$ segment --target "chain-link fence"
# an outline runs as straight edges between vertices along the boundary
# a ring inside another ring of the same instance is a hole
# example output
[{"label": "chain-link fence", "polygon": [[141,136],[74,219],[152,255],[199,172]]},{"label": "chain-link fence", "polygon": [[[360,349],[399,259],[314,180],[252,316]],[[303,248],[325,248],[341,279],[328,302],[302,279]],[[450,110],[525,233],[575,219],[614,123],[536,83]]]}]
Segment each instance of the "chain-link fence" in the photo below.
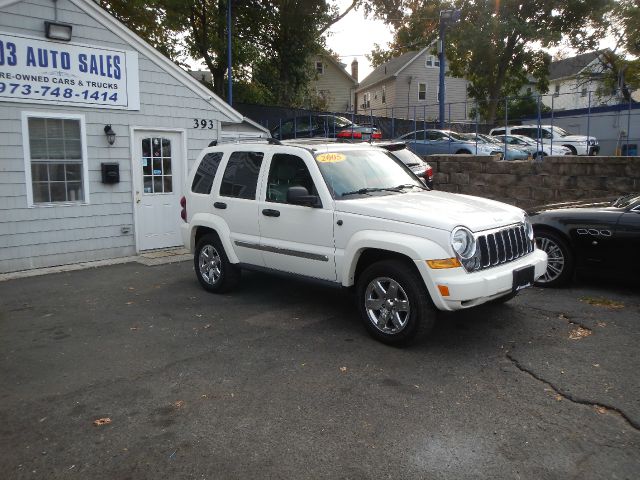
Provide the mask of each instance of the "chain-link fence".
[{"label": "chain-link fence", "polygon": [[[509,127],[500,131],[524,134],[546,144],[570,145],[586,140],[572,136],[593,137],[599,147],[573,153],[609,155],[637,156],[640,142],[640,103],[613,97],[603,99],[594,92],[583,89],[574,93],[539,95],[513,96],[499,99],[493,107],[495,121],[491,123],[481,121],[481,114],[486,114],[490,107],[472,100],[448,102],[445,107],[444,129],[464,133],[489,134],[494,128]],[[420,102],[419,104],[393,106],[387,105],[381,107],[361,109],[357,112],[346,112],[316,111],[240,104],[236,106],[243,114],[259,123],[273,132],[282,132],[288,128],[288,138],[304,138],[322,136],[334,138],[339,131],[344,128],[344,119],[354,124],[374,126],[380,130],[384,139],[395,139],[413,132],[416,139],[421,130],[440,129],[442,125],[438,118],[439,105],[435,103]]]}]

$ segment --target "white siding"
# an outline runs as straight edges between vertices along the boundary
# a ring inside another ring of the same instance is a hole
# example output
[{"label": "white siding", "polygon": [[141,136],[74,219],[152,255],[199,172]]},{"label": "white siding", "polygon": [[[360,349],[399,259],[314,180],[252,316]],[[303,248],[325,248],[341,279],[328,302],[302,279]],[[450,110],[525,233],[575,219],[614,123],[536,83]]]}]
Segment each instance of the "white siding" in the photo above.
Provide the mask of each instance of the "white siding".
[{"label": "white siding", "polygon": [[316,75],[315,79],[310,82],[310,89],[317,94],[324,92],[328,100],[327,107],[327,111],[338,112],[347,112],[352,104],[356,83],[352,80],[332,62],[320,55],[313,58],[313,65],[315,69],[316,62],[323,61],[324,73]]},{"label": "white siding", "polygon": [[[432,121],[437,120],[439,109],[437,96],[439,80],[439,67],[426,67],[425,60],[430,54],[426,50],[407,67],[399,72],[398,77],[392,77],[383,82],[357,90],[357,104],[358,114],[371,113],[375,116],[381,116]],[[471,104],[467,104],[467,81],[461,78],[445,76],[446,97],[445,120],[454,122],[467,120]],[[420,83],[426,83],[426,97],[423,101],[419,99],[418,91]],[[364,95],[369,92],[371,99],[369,107],[363,107]],[[382,104],[382,88],[384,84],[386,91],[385,98],[386,102]]]},{"label": "white siding", "polygon": [[[423,120],[437,120],[439,111],[437,94],[439,81],[439,67],[425,67],[425,62],[429,52],[425,51],[407,67],[399,73],[396,81],[395,108],[398,113],[396,117]],[[453,121],[463,121],[467,119],[469,107],[466,103],[467,97],[466,93],[467,81],[461,78],[445,76],[445,119]],[[427,83],[426,100],[418,100],[418,83]]]},{"label": "white siding", "polygon": [[[132,164],[130,156],[130,130],[132,126],[152,128],[185,129],[189,169],[201,149],[218,136],[221,120],[226,120],[225,116],[139,52],[139,69],[141,104],[140,111],[127,111],[69,106],[0,102],[0,136],[2,143],[0,150],[0,272],[126,256],[136,254],[133,227]],[[89,204],[27,208],[21,116],[23,111],[84,114],[86,121],[89,179]],[[55,18],[51,0],[27,0],[4,8],[0,13],[0,30],[44,39],[43,20]],[[105,47],[109,46],[129,50],[136,50],[67,0],[58,0],[58,21],[73,25],[73,42]],[[120,166],[120,183],[111,185],[101,184],[101,162],[117,162]],[[214,121],[214,129],[204,130],[192,128],[195,117]],[[103,129],[109,123],[117,134],[115,145],[108,146]],[[130,227],[129,233],[120,233],[123,226]]]}]

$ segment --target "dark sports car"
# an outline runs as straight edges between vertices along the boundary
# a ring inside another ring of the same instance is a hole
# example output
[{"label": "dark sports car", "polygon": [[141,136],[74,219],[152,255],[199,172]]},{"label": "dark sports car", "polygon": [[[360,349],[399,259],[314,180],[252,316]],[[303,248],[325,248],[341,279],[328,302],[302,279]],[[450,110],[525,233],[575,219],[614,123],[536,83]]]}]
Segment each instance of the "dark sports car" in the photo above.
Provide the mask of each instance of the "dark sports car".
[{"label": "dark sports car", "polygon": [[640,272],[640,192],[622,196],[613,201],[580,201],[549,205],[533,209],[529,214],[533,225],[537,246],[548,253],[548,265],[546,273],[535,283],[540,286],[554,287],[568,283],[572,279],[576,269],[599,269],[620,272]]}]

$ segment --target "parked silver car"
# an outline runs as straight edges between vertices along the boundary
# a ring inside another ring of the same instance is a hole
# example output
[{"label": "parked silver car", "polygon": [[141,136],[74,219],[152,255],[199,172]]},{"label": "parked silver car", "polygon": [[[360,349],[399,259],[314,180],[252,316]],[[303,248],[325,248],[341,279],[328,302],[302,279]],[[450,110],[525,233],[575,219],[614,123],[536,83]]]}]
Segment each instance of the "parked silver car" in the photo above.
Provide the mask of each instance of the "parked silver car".
[{"label": "parked silver car", "polygon": [[521,135],[497,135],[492,137],[504,143],[506,136],[506,141],[507,145],[512,145],[527,151],[531,154],[532,158],[538,160],[545,156],[561,156],[572,155],[572,151],[568,148],[560,145],[554,145],[552,148],[550,144],[545,144],[541,142],[537,142],[532,138]]},{"label": "parked silver car", "polygon": [[505,149],[504,142],[499,142],[493,137],[481,134],[465,134],[471,141],[475,142],[492,144],[494,148],[498,148],[502,151],[504,160],[528,160],[531,156],[528,151],[516,146],[507,145]]},{"label": "parked silver car", "polygon": [[502,149],[494,144],[488,143],[483,143],[472,141],[463,134],[447,130],[439,130],[431,129],[429,130],[417,130],[401,136],[398,140],[405,142],[410,150],[419,155],[446,154],[464,154],[487,155],[496,155],[502,158],[503,154]]}]

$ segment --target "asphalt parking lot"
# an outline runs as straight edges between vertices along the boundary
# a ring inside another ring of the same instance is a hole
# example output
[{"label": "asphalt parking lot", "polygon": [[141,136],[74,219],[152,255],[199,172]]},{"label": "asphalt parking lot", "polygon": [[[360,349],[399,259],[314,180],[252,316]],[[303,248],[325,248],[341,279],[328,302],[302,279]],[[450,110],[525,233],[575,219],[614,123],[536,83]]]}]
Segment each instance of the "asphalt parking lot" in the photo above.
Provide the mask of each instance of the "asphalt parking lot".
[{"label": "asphalt parking lot", "polygon": [[255,273],[246,274],[238,291],[218,297],[200,289],[189,262],[150,267],[134,263],[0,282],[0,469],[3,478],[155,479],[340,478],[348,479],[579,478],[637,479],[640,471],[640,294],[635,286],[584,283],[562,290],[528,289],[507,305],[483,307],[442,317],[427,341],[406,349],[390,348],[371,339],[360,324],[352,298],[347,292]]}]

